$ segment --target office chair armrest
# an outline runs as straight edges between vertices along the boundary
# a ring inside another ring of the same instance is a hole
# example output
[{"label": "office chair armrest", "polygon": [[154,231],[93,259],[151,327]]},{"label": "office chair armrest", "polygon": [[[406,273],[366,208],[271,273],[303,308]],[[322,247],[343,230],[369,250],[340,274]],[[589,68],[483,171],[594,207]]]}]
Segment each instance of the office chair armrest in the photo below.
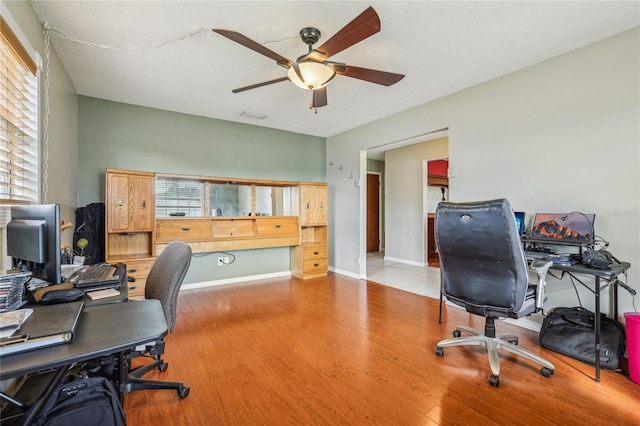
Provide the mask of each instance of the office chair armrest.
[{"label": "office chair armrest", "polygon": [[539,259],[532,262],[529,267],[530,271],[536,273],[538,280],[536,291],[536,312],[542,309],[544,303],[546,282],[546,276],[550,267],[553,265],[553,262],[541,259]]}]

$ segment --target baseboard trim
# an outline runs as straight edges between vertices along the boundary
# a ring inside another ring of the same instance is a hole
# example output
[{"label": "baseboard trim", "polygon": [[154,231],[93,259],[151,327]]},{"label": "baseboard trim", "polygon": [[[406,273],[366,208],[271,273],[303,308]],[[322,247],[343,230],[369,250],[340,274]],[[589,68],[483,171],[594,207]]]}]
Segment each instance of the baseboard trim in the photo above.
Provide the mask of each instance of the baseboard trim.
[{"label": "baseboard trim", "polygon": [[390,257],[385,255],[383,260],[406,264],[414,266],[424,267],[428,265],[427,264],[423,262],[412,261],[410,260],[398,258]]},{"label": "baseboard trim", "polygon": [[329,271],[342,275],[348,276],[348,277],[356,279],[366,279],[362,277],[359,274],[355,273],[329,266]]},{"label": "baseboard trim", "polygon": [[291,275],[291,271],[282,271],[273,273],[253,275],[249,276],[237,277],[225,279],[210,281],[194,283],[183,284],[179,291],[196,289],[216,286],[239,283],[258,280],[292,276]]}]

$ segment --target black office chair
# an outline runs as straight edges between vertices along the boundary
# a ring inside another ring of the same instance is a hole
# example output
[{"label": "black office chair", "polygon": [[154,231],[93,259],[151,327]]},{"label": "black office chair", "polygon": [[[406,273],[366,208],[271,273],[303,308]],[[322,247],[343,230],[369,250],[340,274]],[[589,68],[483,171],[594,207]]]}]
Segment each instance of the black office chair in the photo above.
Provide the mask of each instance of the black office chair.
[{"label": "black office chair", "polygon": [[[148,275],[145,288],[145,299],[158,299],[161,303],[169,332],[173,331],[176,321],[176,313],[178,293],[191,261],[191,247],[182,242],[174,241],[168,245],[157,258]],[[162,358],[165,343],[164,339],[137,351],[131,352],[128,356],[128,363],[131,364],[131,359],[141,356],[148,356],[153,358],[152,362],[136,368],[129,371],[124,384],[124,394],[136,390],[163,389],[175,389],[180,397],[184,398],[188,396],[190,389],[179,382],[173,382],[144,379],[141,377],[155,368],[162,372],[168,368],[168,364]]]},{"label": "black office chair", "polygon": [[[485,345],[492,373],[488,382],[496,388],[499,384],[500,365],[499,349],[521,356],[542,365],[540,373],[548,378],[554,373],[554,365],[540,356],[518,345],[518,337],[513,334],[496,334],[494,319],[523,317],[542,309],[546,274],[553,262],[537,260],[530,268],[525,259],[511,206],[506,199],[479,202],[461,203],[442,202],[437,206],[435,217],[435,237],[440,259],[441,281],[441,304],[443,295],[454,304],[465,308],[469,312],[486,318],[484,333],[465,326],[458,326],[453,333],[453,338],[442,340],[436,345],[436,355],[443,356],[445,346]],[[538,285],[528,285],[529,269],[538,275]],[[460,337],[463,331],[472,335]]]}]

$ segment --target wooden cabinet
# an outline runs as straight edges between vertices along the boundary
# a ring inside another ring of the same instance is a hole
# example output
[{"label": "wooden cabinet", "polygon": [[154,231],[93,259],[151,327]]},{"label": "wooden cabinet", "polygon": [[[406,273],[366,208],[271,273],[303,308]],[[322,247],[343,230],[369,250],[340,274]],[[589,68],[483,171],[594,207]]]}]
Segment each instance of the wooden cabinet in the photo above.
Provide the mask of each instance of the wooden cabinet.
[{"label": "wooden cabinet", "polygon": [[148,273],[155,260],[155,250],[154,246],[155,236],[155,177],[154,173],[116,169],[106,169],[106,231],[105,246],[106,261],[110,263],[123,263],[127,265],[127,274],[135,278],[135,282],[128,283],[130,289],[129,298],[144,298],[144,287]]},{"label": "wooden cabinet", "polygon": [[122,171],[108,171],[106,175],[107,182],[106,186],[107,210],[107,232],[152,232],[154,228],[155,210],[154,202],[155,198],[154,177],[152,173]]},{"label": "wooden cabinet", "polygon": [[302,184],[300,187],[300,222],[301,226],[306,226],[327,225],[328,217],[327,201],[328,197],[327,184]]},{"label": "wooden cabinet", "polygon": [[[291,247],[291,265],[292,275],[302,279],[324,276],[328,273],[328,188],[326,183],[253,180],[248,179],[155,174],[150,172],[107,168],[106,173],[106,261],[112,263],[122,262],[127,265],[128,275],[136,279],[129,285],[131,298],[144,297],[144,289],[147,276],[156,256],[172,241],[180,240],[190,245],[193,253],[255,249],[274,247]],[[162,217],[156,218],[156,176],[163,179],[186,180],[204,185],[203,216],[191,217],[160,210]],[[220,207],[212,208],[211,196],[222,187],[226,188],[233,185],[249,189],[245,203],[247,207],[238,209],[252,214],[229,216],[209,216],[208,211],[219,211]]]},{"label": "wooden cabinet", "polygon": [[299,199],[300,235],[301,245],[291,248],[291,269],[292,275],[301,279],[308,279],[326,276],[328,272],[328,230],[327,226],[328,220],[328,189],[327,184],[317,183],[302,183],[299,189]]}]

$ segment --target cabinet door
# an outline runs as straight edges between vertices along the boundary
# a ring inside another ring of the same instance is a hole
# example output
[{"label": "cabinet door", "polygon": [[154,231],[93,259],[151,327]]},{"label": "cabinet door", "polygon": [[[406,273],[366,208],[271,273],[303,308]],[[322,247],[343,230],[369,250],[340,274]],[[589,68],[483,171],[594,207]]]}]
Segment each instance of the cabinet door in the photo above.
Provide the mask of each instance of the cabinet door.
[{"label": "cabinet door", "polygon": [[300,209],[300,226],[310,226],[314,224],[315,218],[315,206],[316,196],[315,187],[311,186],[301,186],[300,189],[301,204]]},{"label": "cabinet door", "polygon": [[154,227],[154,178],[150,176],[130,176],[131,194],[131,213],[134,224],[133,231],[153,231]]},{"label": "cabinet door", "polygon": [[107,174],[107,213],[108,225],[107,223],[108,232],[125,232],[129,231],[129,179],[127,175],[113,174]]},{"label": "cabinet door", "polygon": [[319,186],[315,188],[315,210],[314,225],[326,225],[328,221],[328,211],[327,207],[328,191],[326,186]]}]

